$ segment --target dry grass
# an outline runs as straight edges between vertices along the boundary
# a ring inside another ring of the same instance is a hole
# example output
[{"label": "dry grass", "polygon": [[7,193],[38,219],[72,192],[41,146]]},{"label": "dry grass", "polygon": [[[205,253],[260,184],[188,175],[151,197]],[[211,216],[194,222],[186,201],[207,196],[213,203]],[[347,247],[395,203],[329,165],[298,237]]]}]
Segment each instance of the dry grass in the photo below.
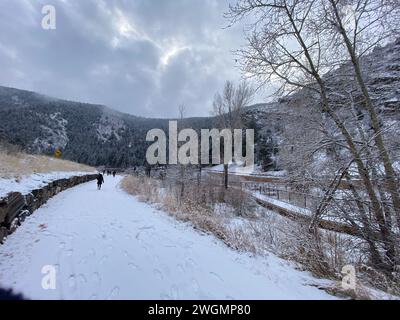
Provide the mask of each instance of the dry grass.
[{"label": "dry grass", "polygon": [[92,172],[96,169],[92,168],[92,167],[70,161],[58,159],[56,158],[38,155],[31,155],[19,152],[6,153],[0,150],[0,178],[6,178],[19,177],[36,173],[43,173],[57,171],[65,172],[68,171]]},{"label": "dry grass", "polygon": [[235,190],[224,191],[219,187],[214,189],[208,185],[196,186],[185,185],[184,197],[180,197],[180,190],[179,186],[169,185],[162,181],[146,177],[126,176],[121,183],[122,188],[129,193],[137,196],[140,200],[148,203],[157,204],[159,208],[164,210],[178,220],[185,222],[190,222],[194,228],[214,235],[226,243],[228,246],[238,250],[255,251],[244,235],[232,231],[225,223],[226,219],[224,216],[216,215],[214,211],[215,205],[223,201],[229,205],[234,213],[238,215],[244,215],[247,213],[246,208],[249,198],[245,199],[245,193],[236,192],[236,196],[232,194]]},{"label": "dry grass", "polygon": [[[287,219],[259,207],[253,208],[250,200],[238,190],[233,189],[226,191],[220,188],[216,188],[206,181],[203,186],[186,184],[184,197],[180,196],[179,187],[168,182],[146,177],[127,176],[122,182],[122,188],[145,202],[152,203],[178,220],[191,223],[194,228],[213,234],[233,249],[258,255],[266,255],[271,252],[284,259],[298,263],[299,269],[311,271],[315,276],[334,280],[339,285],[320,288],[332,294],[353,299],[375,299],[368,290],[364,289],[362,282],[378,287],[360,268],[363,264],[362,244],[346,235],[323,231],[316,237],[308,232],[308,226]],[[340,286],[341,274],[341,268],[348,264],[354,265],[357,269],[358,286],[356,291],[352,292],[343,291]],[[388,285],[380,289],[397,294],[397,290],[388,290]],[[231,223],[237,218],[242,222],[237,225]],[[215,208],[224,205],[220,213],[216,212]]]}]

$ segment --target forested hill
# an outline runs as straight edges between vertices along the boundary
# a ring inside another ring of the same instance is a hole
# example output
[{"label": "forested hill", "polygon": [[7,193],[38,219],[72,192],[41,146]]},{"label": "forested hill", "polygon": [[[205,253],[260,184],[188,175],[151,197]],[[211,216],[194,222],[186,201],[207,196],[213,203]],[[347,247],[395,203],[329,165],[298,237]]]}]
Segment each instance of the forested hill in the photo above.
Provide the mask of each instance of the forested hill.
[{"label": "forested hill", "polygon": [[[92,165],[107,165],[119,167],[124,167],[143,164],[147,147],[145,139],[147,131],[154,128],[168,129],[168,119],[155,119],[143,118],[121,113],[103,106],[62,100],[48,97],[32,92],[12,88],[0,87],[0,135],[11,143],[19,145],[29,152],[52,154],[56,148],[61,148],[64,158]],[[212,121],[208,118],[189,118],[185,120],[185,127],[191,127],[195,129],[212,127]]]},{"label": "forested hill", "polygon": [[[0,86],[0,136],[9,142],[23,147],[26,152],[36,153],[53,154],[57,148],[61,148],[63,158],[95,166],[103,165],[122,168],[137,165],[143,165],[147,148],[150,143],[145,141],[148,130],[155,128],[163,129],[167,133],[169,119],[160,119],[137,117],[132,115],[121,113],[104,106],[63,100],[49,97],[33,92]],[[245,126],[256,129],[256,159],[262,159],[259,164],[264,164],[270,169],[274,167],[273,158],[276,142],[276,133],[280,131],[280,123],[281,113],[268,108],[266,104],[246,108],[244,119]],[[206,129],[216,127],[214,117],[184,118],[182,128],[192,128],[199,132],[202,128]]]}]

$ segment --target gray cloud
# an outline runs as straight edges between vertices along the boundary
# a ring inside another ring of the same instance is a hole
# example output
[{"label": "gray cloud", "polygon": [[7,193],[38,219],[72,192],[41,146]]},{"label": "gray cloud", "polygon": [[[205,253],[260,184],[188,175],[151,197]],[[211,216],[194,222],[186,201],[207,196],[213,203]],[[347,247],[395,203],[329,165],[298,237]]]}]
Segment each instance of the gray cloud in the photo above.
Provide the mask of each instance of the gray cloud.
[{"label": "gray cloud", "polygon": [[[163,117],[177,116],[177,106],[182,103],[186,104],[187,115],[194,116],[208,115],[212,107],[212,100],[215,92],[222,89],[225,80],[239,80],[240,74],[236,67],[232,51],[244,44],[241,26],[223,30],[227,22],[221,16],[227,9],[229,0],[112,0],[2,0],[0,6],[0,84],[37,91],[53,96],[87,102],[104,104],[120,111],[142,116]],[[57,11],[57,29],[49,31],[41,29],[41,10],[44,4],[53,4]]]}]

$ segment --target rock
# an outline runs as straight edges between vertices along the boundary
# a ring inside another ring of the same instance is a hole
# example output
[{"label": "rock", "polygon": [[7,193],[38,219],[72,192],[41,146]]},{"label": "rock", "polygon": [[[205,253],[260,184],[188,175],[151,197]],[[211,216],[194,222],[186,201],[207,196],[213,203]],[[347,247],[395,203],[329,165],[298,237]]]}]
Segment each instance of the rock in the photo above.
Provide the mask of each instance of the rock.
[{"label": "rock", "polygon": [[3,243],[5,239],[8,235],[9,234],[7,229],[4,227],[0,227],[0,244],[2,244]]},{"label": "rock", "polygon": [[20,193],[16,192],[17,193],[12,193],[8,194],[7,199],[7,213],[5,219],[3,223],[9,229],[12,223],[18,216],[22,210],[25,206],[25,200],[24,196]]},{"label": "rock", "polygon": [[4,222],[7,212],[7,203],[6,199],[0,199],[0,225]]}]

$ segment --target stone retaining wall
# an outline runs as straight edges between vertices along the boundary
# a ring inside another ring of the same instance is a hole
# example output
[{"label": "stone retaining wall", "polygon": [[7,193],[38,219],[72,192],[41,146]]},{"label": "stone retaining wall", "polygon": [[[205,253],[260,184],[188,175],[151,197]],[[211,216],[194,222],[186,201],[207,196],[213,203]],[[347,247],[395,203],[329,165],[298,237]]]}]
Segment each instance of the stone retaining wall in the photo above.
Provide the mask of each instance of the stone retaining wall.
[{"label": "stone retaining wall", "polygon": [[70,178],[56,180],[41,188],[33,190],[27,196],[17,192],[11,192],[5,197],[0,199],[0,244],[2,243],[5,237],[14,232],[19,225],[24,221],[26,217],[30,215],[37,209],[45,203],[52,197],[62,191],[77,185],[83,183],[96,179],[97,174],[90,174],[82,176],[74,176]]}]

